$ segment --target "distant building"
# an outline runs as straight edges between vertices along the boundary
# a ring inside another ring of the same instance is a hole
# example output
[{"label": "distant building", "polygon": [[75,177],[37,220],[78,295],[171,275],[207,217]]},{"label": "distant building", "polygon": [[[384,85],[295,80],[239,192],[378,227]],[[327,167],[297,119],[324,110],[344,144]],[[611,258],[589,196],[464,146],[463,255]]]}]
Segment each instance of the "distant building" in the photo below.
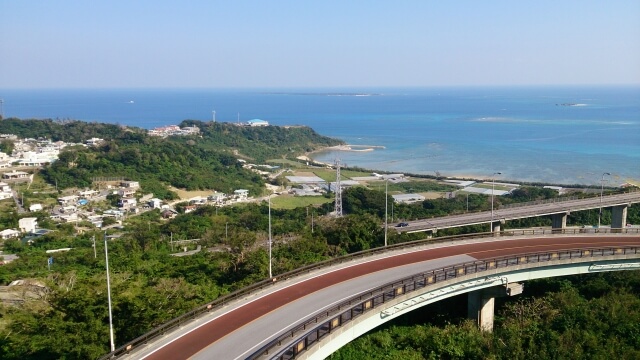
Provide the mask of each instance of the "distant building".
[{"label": "distant building", "polygon": [[18,231],[14,229],[6,229],[1,231],[0,232],[0,239],[5,240],[13,238],[18,238],[21,233]]},{"label": "distant building", "polygon": [[96,146],[101,144],[104,140],[100,138],[92,138],[86,141],[86,145],[91,146]]},{"label": "distant building", "polygon": [[156,198],[153,198],[148,201],[148,205],[153,209],[160,208],[162,204],[162,202],[160,199]]},{"label": "distant building", "polygon": [[29,210],[30,212],[34,212],[43,210],[43,208],[41,204],[32,204],[31,206],[30,204]]},{"label": "distant building", "polygon": [[249,197],[248,196],[249,190],[243,189],[239,189],[234,191],[234,194],[238,200],[238,201],[245,200]]},{"label": "distant building", "polygon": [[259,119],[254,119],[247,121],[247,125],[252,127],[265,126],[269,126],[269,125],[268,121],[263,120]]},{"label": "distant building", "polygon": [[129,209],[135,207],[137,204],[137,200],[134,198],[123,198],[119,200],[118,204],[121,208],[125,209]]},{"label": "distant building", "polygon": [[122,181],[120,184],[121,187],[126,188],[139,188],[140,186],[138,181]]},{"label": "distant building", "polygon": [[75,204],[77,201],[79,197],[75,195],[69,195],[71,196],[67,196],[61,197],[57,199],[60,205],[64,205]]},{"label": "distant building", "polygon": [[132,196],[134,196],[136,192],[136,188],[122,188],[118,190],[118,195],[124,198],[134,197]]},{"label": "distant building", "polygon": [[14,171],[6,173],[5,172],[2,176],[3,179],[18,179],[27,178],[29,177],[29,173],[24,172],[20,171],[15,171],[14,169]]}]

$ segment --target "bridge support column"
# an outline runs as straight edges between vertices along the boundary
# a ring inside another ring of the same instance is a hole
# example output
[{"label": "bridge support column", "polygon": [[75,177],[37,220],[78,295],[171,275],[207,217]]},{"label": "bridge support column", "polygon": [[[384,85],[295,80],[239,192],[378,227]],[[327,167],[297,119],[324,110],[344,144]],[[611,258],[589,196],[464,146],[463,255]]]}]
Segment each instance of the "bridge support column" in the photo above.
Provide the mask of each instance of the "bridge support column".
[{"label": "bridge support column", "polygon": [[620,205],[612,207],[612,220],[611,229],[620,229],[626,227],[626,222],[628,207],[627,203],[624,205]]},{"label": "bridge support column", "polygon": [[493,328],[495,298],[497,297],[512,296],[521,294],[523,290],[523,284],[515,283],[510,283],[505,285],[492,287],[479,290],[468,293],[468,318],[476,320],[481,331],[492,332]]},{"label": "bridge support column", "polygon": [[481,331],[492,332],[493,328],[495,297],[485,297],[482,290],[481,290],[468,293],[468,318],[476,320]]},{"label": "bridge support column", "polygon": [[563,213],[553,214],[552,217],[552,232],[555,233],[561,233],[566,227],[567,217],[569,213],[567,212],[568,213]]},{"label": "bridge support column", "polygon": [[499,236],[501,229],[501,223],[502,223],[499,219],[498,221],[494,221],[491,225],[493,236]]}]

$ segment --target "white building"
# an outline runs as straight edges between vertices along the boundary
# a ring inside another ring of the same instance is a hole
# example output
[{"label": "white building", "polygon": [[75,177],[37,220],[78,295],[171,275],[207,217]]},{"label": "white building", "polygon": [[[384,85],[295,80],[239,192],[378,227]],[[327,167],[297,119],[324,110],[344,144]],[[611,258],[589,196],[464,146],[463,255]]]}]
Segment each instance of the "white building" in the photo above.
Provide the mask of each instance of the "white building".
[{"label": "white building", "polygon": [[6,229],[1,231],[0,232],[0,239],[5,240],[13,238],[18,238],[21,233],[18,231],[14,229]]},{"label": "white building", "polygon": [[263,120],[259,119],[254,119],[247,121],[247,125],[253,127],[263,126],[267,126],[269,125],[268,121]]},{"label": "white building", "polygon": [[149,206],[154,209],[159,208],[162,206],[162,201],[159,199],[157,198],[153,198],[149,200],[148,203]]},{"label": "white building", "polygon": [[19,227],[20,231],[27,233],[31,233],[36,231],[35,230],[37,226],[37,218],[33,217],[29,217],[31,218],[25,218],[19,219]]},{"label": "white building", "polygon": [[118,204],[121,208],[125,209],[129,209],[135,207],[137,204],[137,200],[134,198],[123,198],[119,200]]},{"label": "white building", "polygon": [[32,212],[39,211],[43,210],[43,208],[41,204],[32,204],[31,206],[30,204],[29,211]]},{"label": "white building", "polygon": [[234,191],[234,195],[235,195],[238,201],[246,200],[248,197],[249,190],[243,189],[239,189]]},{"label": "white building", "polygon": [[91,146],[96,146],[103,142],[104,140],[100,138],[92,138],[86,141],[86,145]]}]

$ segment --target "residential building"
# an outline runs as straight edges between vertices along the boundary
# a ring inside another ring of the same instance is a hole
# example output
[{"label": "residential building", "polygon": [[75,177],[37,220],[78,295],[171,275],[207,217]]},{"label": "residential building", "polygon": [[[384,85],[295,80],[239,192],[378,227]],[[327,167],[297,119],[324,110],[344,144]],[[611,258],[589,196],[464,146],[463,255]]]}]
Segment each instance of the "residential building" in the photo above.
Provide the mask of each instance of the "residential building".
[{"label": "residential building", "polygon": [[118,195],[119,195],[124,198],[129,198],[134,196],[136,192],[136,188],[122,188],[118,190]]},{"label": "residential building", "polygon": [[122,181],[120,184],[120,186],[124,188],[135,189],[139,188],[140,186],[138,181]]},{"label": "residential building", "polygon": [[13,170],[12,172],[4,173],[2,176],[3,179],[18,179],[27,178],[29,177],[29,173],[24,172],[20,171]]},{"label": "residential building", "polygon": [[19,227],[20,231],[27,233],[30,233],[35,232],[37,225],[37,218],[33,217],[28,217],[30,218],[25,218],[19,219]]},{"label": "residential building", "polygon": [[126,209],[130,209],[136,206],[137,204],[137,200],[134,198],[123,198],[119,200],[118,204],[121,208]]},{"label": "residential building", "polygon": [[0,239],[5,240],[19,237],[21,233],[18,231],[14,229],[7,229],[0,231]]},{"label": "residential building", "polygon": [[234,193],[235,196],[238,201],[246,200],[248,198],[248,194],[249,190],[243,189],[237,189],[239,190],[235,190]]}]

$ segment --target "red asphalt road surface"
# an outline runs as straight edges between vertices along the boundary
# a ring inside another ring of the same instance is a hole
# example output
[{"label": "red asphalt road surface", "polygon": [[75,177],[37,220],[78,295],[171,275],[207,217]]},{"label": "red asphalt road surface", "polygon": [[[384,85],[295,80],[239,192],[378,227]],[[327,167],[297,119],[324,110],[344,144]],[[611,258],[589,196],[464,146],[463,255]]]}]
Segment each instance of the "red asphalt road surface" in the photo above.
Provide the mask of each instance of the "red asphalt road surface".
[{"label": "red asphalt road surface", "polygon": [[144,359],[154,360],[175,359],[186,359],[228,334],[262,316],[293,301],[319,290],[347,280],[378,271],[399,266],[446,257],[465,254],[480,260],[525,253],[564,250],[575,248],[594,247],[640,246],[640,236],[605,236],[601,238],[578,237],[537,238],[455,245],[424,250],[385,258],[349,267],[310,279],[268,295],[223,315],[160,349]]}]

